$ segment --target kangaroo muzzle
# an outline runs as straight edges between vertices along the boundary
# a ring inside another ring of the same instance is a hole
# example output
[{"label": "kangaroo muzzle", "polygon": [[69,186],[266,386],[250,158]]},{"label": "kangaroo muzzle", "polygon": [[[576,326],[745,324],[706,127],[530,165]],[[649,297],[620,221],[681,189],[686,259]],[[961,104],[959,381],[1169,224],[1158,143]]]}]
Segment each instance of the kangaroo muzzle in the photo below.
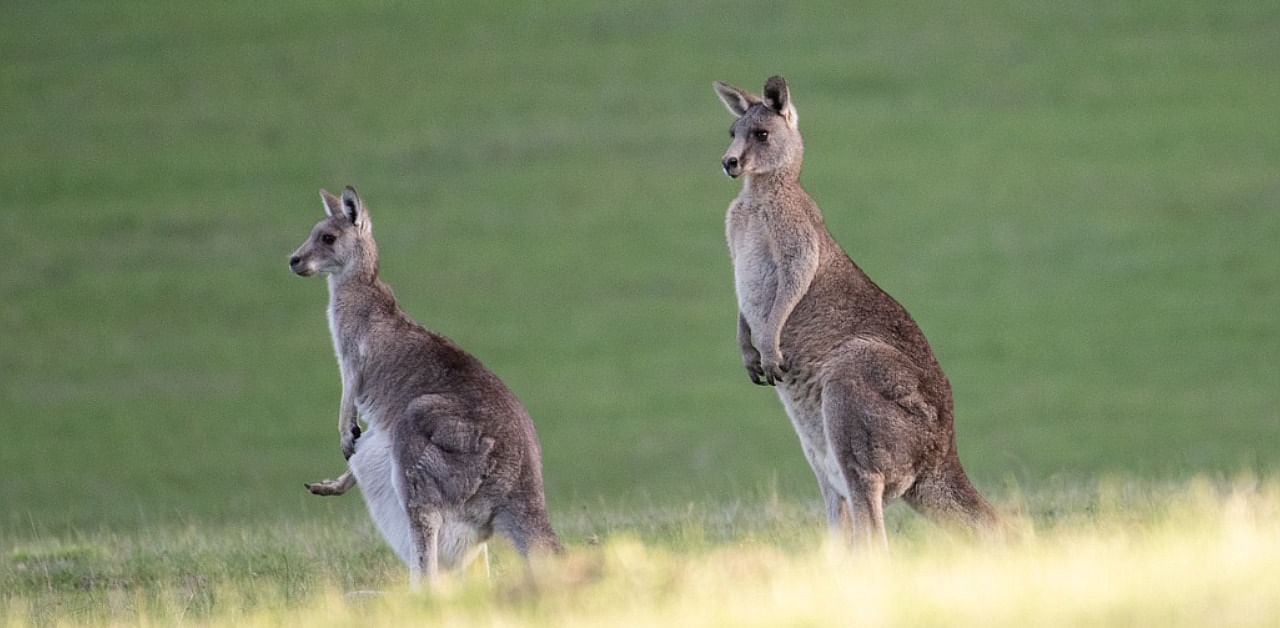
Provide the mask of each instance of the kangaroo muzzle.
[{"label": "kangaroo muzzle", "polygon": [[722,167],[725,174],[731,178],[736,178],[742,174],[742,162],[737,156],[727,155],[722,158]]},{"label": "kangaroo muzzle", "polygon": [[314,272],[310,265],[303,261],[301,257],[296,254],[290,257],[289,264],[290,270],[297,275],[305,277],[310,275]]}]

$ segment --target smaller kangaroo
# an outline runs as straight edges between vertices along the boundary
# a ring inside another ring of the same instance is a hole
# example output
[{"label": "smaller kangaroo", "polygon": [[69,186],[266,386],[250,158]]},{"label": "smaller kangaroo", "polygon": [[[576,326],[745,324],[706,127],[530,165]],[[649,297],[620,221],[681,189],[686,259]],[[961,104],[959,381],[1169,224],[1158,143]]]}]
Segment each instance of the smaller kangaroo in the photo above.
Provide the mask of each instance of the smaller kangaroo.
[{"label": "smaller kangaroo", "polygon": [[[475,358],[444,337],[420,326],[399,308],[390,287],[379,279],[379,258],[369,213],[354,188],[347,186],[339,198],[320,190],[327,217],[314,226],[307,240],[289,258],[290,270],[303,277],[322,272],[328,276],[329,297],[328,318],[343,385],[338,420],[342,455],[348,459],[348,470],[336,479],[307,485],[314,494],[340,495],[358,482],[375,525],[410,570],[410,586],[436,582],[440,568],[451,569],[465,565],[495,530],[509,539],[523,556],[535,551],[560,552],[562,545],[551,526],[546,511],[539,444],[531,417],[512,392]],[[367,421],[363,436],[357,422],[357,413]]]},{"label": "smaller kangaroo", "polygon": [[901,305],[883,291],[853,262],[827,230],[820,209],[798,182],[804,150],[795,109],[785,79],[774,75],[764,84],[763,98],[719,81],[713,84],[716,93],[736,119],[730,129],[731,144],[720,162],[729,178],[744,177],[743,187],[727,211],[726,230],[738,302],[738,341],[749,378],[756,384],[774,386],[797,432],[824,499],[830,527],[843,527],[846,514],[852,517],[853,534],[865,544],[887,547],[882,511],[886,501],[901,497],[923,514],[981,529],[999,526],[996,512],[969,482],[956,451],[952,395],[948,381],[916,323]]}]

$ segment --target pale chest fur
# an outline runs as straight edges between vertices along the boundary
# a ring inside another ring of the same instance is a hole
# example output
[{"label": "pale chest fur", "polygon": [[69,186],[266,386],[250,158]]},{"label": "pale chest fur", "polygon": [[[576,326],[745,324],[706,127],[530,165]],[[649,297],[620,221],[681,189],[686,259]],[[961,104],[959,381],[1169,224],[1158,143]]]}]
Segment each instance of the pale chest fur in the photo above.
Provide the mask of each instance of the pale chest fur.
[{"label": "pale chest fur", "polygon": [[763,325],[774,300],[777,286],[775,255],[776,246],[771,241],[770,231],[762,213],[748,201],[740,198],[731,205],[726,218],[726,238],[733,264],[735,288],[739,310],[754,331]]},{"label": "pale chest fur", "polygon": [[354,380],[358,367],[359,350],[357,344],[341,323],[337,311],[336,305],[332,302],[326,312],[336,357],[345,388]]},{"label": "pale chest fur", "polygon": [[335,304],[332,300],[326,312],[340,374],[344,393],[352,396],[357,405],[357,412],[369,421],[373,420],[367,397],[362,389],[360,372],[369,355],[369,342],[367,337],[355,331],[349,320],[344,324]]}]

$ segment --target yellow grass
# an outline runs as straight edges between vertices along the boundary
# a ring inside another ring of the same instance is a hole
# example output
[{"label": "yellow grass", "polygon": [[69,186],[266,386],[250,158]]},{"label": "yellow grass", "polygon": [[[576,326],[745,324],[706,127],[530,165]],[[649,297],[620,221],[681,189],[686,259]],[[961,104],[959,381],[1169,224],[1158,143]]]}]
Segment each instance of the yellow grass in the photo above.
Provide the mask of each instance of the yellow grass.
[{"label": "yellow grass", "polygon": [[[149,624],[191,623],[246,626],[296,625],[301,626],[783,626],[857,625],[862,626],[1059,626],[1280,625],[1280,487],[1242,482],[1225,491],[1198,483],[1146,507],[1145,515],[1129,517],[1124,504],[1102,497],[1093,511],[1041,524],[1038,532],[1024,521],[1024,539],[1009,543],[970,543],[936,532],[896,541],[890,555],[857,555],[804,529],[794,549],[757,541],[733,542],[680,552],[665,544],[617,536],[597,545],[576,548],[563,558],[535,564],[528,572],[512,565],[489,581],[475,573],[445,582],[437,592],[417,594],[401,589],[378,592],[349,592],[332,585],[300,603],[265,599],[260,594],[230,583],[218,592],[217,610],[208,616],[189,617],[178,594],[170,605],[146,606],[134,616],[116,614],[107,621]],[[10,621],[24,622],[20,599],[11,599]]]}]

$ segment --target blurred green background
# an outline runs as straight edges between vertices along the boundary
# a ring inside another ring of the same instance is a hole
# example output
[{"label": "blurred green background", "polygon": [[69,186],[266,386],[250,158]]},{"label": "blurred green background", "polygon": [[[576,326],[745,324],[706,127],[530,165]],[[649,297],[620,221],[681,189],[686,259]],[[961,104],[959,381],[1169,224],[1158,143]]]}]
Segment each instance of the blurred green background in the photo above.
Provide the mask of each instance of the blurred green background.
[{"label": "blurred green background", "polygon": [[325,282],[290,275],[285,259],[323,212],[316,190],[355,184],[370,206],[388,280],[411,315],[477,354],[526,401],[540,432],[553,511],[599,504],[727,501],[765,487],[791,499],[817,500],[817,490],[774,393],[751,385],[738,363],[730,266],[723,241],[723,212],[739,186],[718,173],[730,119],[709,88],[715,78],[755,90],[773,72],[788,76],[808,147],[804,181],[849,254],[920,321],[955,388],[962,458],[984,488],[1108,474],[1155,478],[1280,467],[1280,2],[969,2],[340,3],[336,2],[7,2],[0,31],[0,184],[6,196],[0,281],[0,525],[17,530],[73,525],[126,527],[154,520],[246,520],[359,512],[359,499],[318,500],[300,485],[342,470],[335,428],[339,381],[323,310]]}]

